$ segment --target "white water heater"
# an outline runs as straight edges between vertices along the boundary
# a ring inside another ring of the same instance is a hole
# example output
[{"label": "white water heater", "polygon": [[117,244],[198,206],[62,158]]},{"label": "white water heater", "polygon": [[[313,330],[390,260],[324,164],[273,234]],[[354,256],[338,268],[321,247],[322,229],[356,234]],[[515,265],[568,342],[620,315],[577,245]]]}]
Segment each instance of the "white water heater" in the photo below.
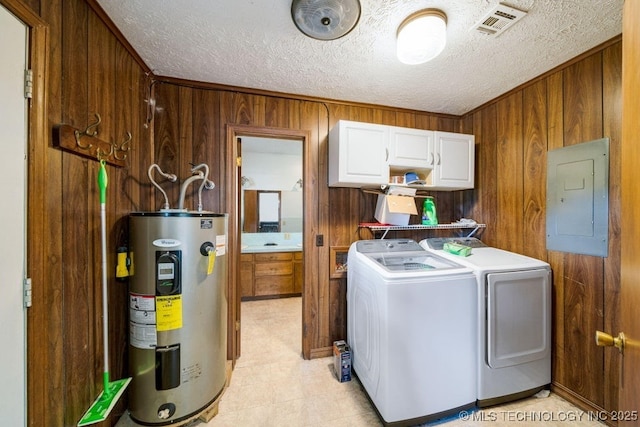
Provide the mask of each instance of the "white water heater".
[{"label": "white water heater", "polygon": [[184,420],[206,409],[223,391],[226,379],[227,299],[226,293],[227,273],[227,215],[202,212],[161,211],[130,213],[130,248],[134,258],[134,272],[130,280],[130,336],[129,349],[131,382],[129,411],[132,420],[145,425],[167,425]]}]

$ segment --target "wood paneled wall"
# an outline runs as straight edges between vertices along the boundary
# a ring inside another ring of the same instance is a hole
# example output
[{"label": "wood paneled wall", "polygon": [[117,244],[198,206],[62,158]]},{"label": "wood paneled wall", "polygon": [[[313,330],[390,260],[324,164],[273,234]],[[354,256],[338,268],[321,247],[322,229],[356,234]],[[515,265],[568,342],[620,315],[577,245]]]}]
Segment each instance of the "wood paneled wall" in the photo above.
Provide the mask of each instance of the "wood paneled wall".
[{"label": "wood paneled wall", "polygon": [[[587,405],[615,409],[618,356],[592,346],[593,328],[616,331],[617,290],[619,281],[618,216],[620,42],[613,45],[460,118],[389,108],[260,93],[256,91],[188,85],[181,82],[155,78],[111,29],[91,0],[0,0],[29,8],[48,25],[47,137],[55,124],[66,123],[82,129],[101,113],[100,138],[109,141],[121,140],[127,130],[133,134],[133,147],[127,168],[109,167],[108,213],[109,266],[115,266],[115,249],[126,236],[127,214],[132,211],[158,209],[162,203],[147,178],[147,169],[153,162],[183,177],[189,175],[189,161],[209,163],[217,190],[205,192],[203,203],[208,209],[223,212],[230,208],[226,191],[231,158],[225,142],[228,124],[304,130],[309,136],[304,160],[311,170],[305,178],[305,218],[309,232],[305,232],[305,345],[310,357],[328,355],[333,340],[345,337],[345,279],[329,279],[329,246],[345,246],[358,239],[371,237],[365,229],[358,233],[358,222],[373,220],[375,196],[355,189],[327,188],[327,132],[339,118],[429,129],[475,133],[477,143],[476,190],[434,194],[440,219],[445,222],[468,216],[489,224],[483,236],[488,243],[548,260],[554,269],[554,382],[556,389]],[[99,210],[96,179],[99,164],[52,148],[50,138],[30,141],[30,161],[36,160],[42,171],[30,177],[29,227],[39,233],[30,237],[28,274],[33,280],[33,307],[28,310],[28,406],[29,426],[73,426],[102,389],[101,305],[99,259]],[[546,150],[600,137],[611,136],[610,251],[607,259],[546,252],[544,242]],[[127,286],[109,273],[111,378],[127,376]],[[125,396],[104,424],[113,426],[127,405]],[[325,235],[325,245],[317,248],[312,241],[317,234]],[[151,118],[147,101],[156,99],[155,119]],[[405,233],[397,236],[422,239],[421,233]],[[168,192],[173,202],[178,196],[175,186]]]},{"label": "wood paneled wall", "polygon": [[[148,81],[145,72],[84,0],[38,1],[2,0],[6,4],[19,4],[32,10],[48,27],[48,48],[40,60],[47,62],[48,84],[46,91],[48,120],[41,139],[31,139],[29,143],[29,242],[27,275],[33,280],[33,305],[27,313],[28,424],[32,426],[74,426],[102,390],[103,353],[102,336],[99,205],[97,184],[98,162],[81,158],[52,147],[51,136],[53,126],[63,123],[82,129],[94,121],[96,112],[102,116],[102,123],[98,128],[100,140],[122,142],[127,132],[131,132],[133,149],[128,168],[107,167],[109,181],[107,194],[108,246],[110,250],[108,264],[115,269],[116,247],[126,239],[126,219],[129,212],[150,206],[152,190],[140,181],[152,159],[149,144],[152,135],[145,126]],[[110,372],[113,380],[127,373],[127,283],[116,281],[114,271],[109,271],[109,290]],[[121,400],[105,425],[113,425],[126,406],[126,400]],[[37,162],[39,169],[33,171],[32,162]]]},{"label": "wood paneled wall", "polygon": [[[619,40],[567,66],[512,92],[464,117],[462,128],[476,135],[477,157],[476,169],[478,186],[475,192],[465,194],[463,203],[465,215],[488,224],[484,239],[488,244],[548,261],[553,269],[553,385],[558,393],[586,407],[613,409],[617,407],[618,374],[620,356],[595,345],[594,336],[596,330],[618,331],[618,298],[620,277],[620,202],[621,78],[621,44]],[[546,151],[597,139],[610,137],[609,210],[609,252],[606,258],[547,251],[545,233],[546,199]]]}]

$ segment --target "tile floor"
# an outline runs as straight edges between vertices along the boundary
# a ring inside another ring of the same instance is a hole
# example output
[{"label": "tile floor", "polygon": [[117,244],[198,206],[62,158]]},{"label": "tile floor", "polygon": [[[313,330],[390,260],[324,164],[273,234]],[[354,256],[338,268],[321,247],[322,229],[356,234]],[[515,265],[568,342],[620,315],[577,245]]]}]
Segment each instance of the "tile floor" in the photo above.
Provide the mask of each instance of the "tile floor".
[{"label": "tile floor", "polygon": [[[340,384],[334,377],[331,357],[304,361],[301,356],[301,297],[284,299],[242,302],[242,356],[238,360],[229,386],[221,400],[218,414],[206,424],[202,423],[197,425],[216,427],[299,426],[320,427],[357,426],[368,427],[382,425],[356,379]],[[601,427],[605,425],[589,419],[593,415],[579,409],[554,394],[547,397],[530,398],[505,405],[472,412],[467,419],[464,415],[426,424],[441,427],[505,427],[554,426]],[[125,415],[116,426],[121,427],[137,426]]]}]

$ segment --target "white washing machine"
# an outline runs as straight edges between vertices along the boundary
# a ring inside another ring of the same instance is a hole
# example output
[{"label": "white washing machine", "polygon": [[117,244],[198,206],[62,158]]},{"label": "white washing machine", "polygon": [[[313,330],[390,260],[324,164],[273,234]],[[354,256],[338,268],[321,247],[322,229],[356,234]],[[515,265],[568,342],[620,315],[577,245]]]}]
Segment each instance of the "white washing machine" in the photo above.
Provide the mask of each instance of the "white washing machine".
[{"label": "white washing machine", "polygon": [[476,312],[477,306],[476,281],[471,269],[428,252],[413,240],[392,239],[358,241],[352,244],[348,253],[347,300],[347,323],[348,341],[352,351],[352,367],[385,425],[415,425],[429,420],[436,419],[475,405],[476,397]]},{"label": "white washing machine", "polygon": [[[534,394],[551,383],[551,277],[550,266],[545,262],[519,254],[487,246],[476,238],[430,238],[420,242],[421,246],[434,253],[473,269],[477,279],[478,293],[478,342],[479,346],[477,365],[478,378],[477,405],[483,407],[514,400]],[[455,255],[444,250],[444,244],[450,242],[458,243],[472,248],[470,256]]]}]

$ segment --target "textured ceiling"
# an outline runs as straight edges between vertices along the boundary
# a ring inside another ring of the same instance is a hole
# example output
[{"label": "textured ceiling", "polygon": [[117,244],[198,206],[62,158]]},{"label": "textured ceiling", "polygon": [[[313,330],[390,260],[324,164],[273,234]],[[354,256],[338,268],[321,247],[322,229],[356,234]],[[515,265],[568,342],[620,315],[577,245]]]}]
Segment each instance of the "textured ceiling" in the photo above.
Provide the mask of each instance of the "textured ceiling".
[{"label": "textured ceiling", "polygon": [[[155,75],[301,95],[382,105],[458,115],[463,114],[621,33],[623,0],[510,0],[503,3],[529,12],[523,19],[497,37],[483,35],[473,28],[500,0],[361,0],[362,12],[356,28],[345,36],[334,41],[321,41],[307,37],[298,30],[291,19],[291,0],[97,0],[101,6]],[[395,36],[398,26],[407,15],[425,8],[439,8],[448,16],[448,41],[442,55],[423,65],[404,65],[397,60],[395,52]]]}]

